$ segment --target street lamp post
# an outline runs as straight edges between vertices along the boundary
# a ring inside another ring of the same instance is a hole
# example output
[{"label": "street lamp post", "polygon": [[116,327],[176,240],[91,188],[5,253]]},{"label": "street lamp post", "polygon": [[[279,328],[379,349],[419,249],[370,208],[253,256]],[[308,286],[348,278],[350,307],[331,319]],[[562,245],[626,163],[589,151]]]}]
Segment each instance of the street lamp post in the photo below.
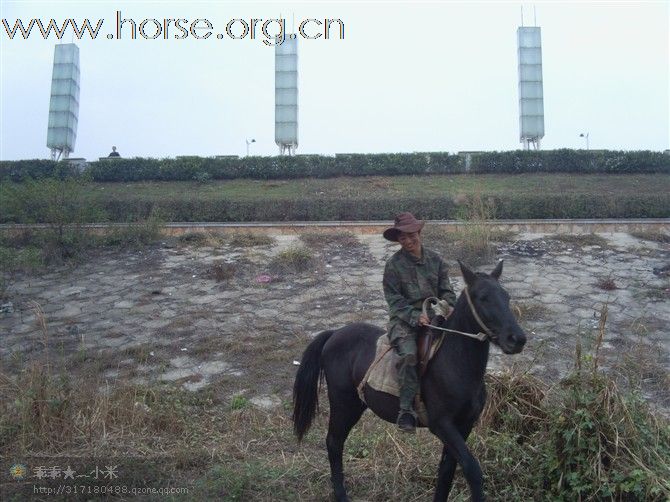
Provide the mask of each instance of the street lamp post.
[{"label": "street lamp post", "polygon": [[254,139],[246,139],[246,156],[249,156],[249,147],[251,143],[255,143],[257,141]]},{"label": "street lamp post", "polygon": [[586,146],[587,152],[589,149],[589,134],[587,131],[586,133],[582,133],[581,132],[580,137],[584,137],[586,142]]}]

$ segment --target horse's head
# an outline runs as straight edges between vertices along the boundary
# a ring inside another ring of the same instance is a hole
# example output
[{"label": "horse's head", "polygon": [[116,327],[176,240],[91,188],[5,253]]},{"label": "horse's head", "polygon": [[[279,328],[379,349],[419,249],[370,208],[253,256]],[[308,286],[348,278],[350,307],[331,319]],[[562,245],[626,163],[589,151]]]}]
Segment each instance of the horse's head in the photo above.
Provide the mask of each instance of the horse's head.
[{"label": "horse's head", "polygon": [[519,325],[509,306],[509,295],[500,284],[499,280],[504,262],[500,261],[491,274],[475,273],[459,261],[460,268],[471,299],[475,317],[478,315],[485,327],[490,331],[489,335],[492,341],[500,347],[505,354],[515,354],[521,352],[526,341],[526,335]]}]

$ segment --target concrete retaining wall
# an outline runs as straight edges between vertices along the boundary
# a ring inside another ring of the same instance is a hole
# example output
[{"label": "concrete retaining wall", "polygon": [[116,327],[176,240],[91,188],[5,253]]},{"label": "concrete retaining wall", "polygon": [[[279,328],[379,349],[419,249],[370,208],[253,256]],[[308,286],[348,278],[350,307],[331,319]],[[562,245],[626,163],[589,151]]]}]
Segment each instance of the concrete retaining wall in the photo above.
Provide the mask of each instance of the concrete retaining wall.
[{"label": "concrete retaining wall", "polygon": [[[266,222],[220,223],[199,222],[166,223],[163,230],[166,235],[179,235],[191,232],[227,233],[244,232],[263,234],[297,234],[307,232],[337,233],[344,230],[356,234],[375,234],[392,225],[391,221],[386,222],[372,221],[326,221],[322,222]],[[517,232],[571,234],[606,233],[621,232],[625,233],[642,231],[670,233],[670,219],[632,219],[572,220],[557,219],[553,220],[496,220],[483,223],[500,230]],[[426,224],[443,227],[449,232],[471,223],[462,221],[429,220]],[[16,224],[18,225],[2,224],[0,230],[11,234],[27,229],[47,228],[42,224],[32,225]],[[84,225],[93,232],[103,234],[106,229],[128,225],[121,223]]]}]

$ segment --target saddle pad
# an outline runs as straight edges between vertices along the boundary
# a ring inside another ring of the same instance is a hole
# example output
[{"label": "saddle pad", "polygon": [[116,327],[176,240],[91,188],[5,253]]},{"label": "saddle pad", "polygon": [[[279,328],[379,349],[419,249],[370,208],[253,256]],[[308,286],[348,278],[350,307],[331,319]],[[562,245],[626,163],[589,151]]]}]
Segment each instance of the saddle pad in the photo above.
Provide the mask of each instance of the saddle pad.
[{"label": "saddle pad", "polygon": [[[366,384],[375,390],[399,397],[399,392],[398,375],[396,365],[399,357],[393,349],[387,335],[385,334],[378,338],[375,356],[372,364],[363,379],[358,388],[358,393],[361,400],[365,402],[363,389]],[[414,406],[418,420],[418,425],[426,427],[428,423],[427,412],[424,404],[420,397],[420,393],[416,394]]]},{"label": "saddle pad", "polygon": [[368,370],[369,374],[367,380],[367,384],[375,390],[387,393],[395,396],[399,396],[398,374],[396,364],[399,358],[395,351],[392,348],[387,335],[381,335],[377,342],[377,347],[374,360],[377,364],[373,362],[373,366]]}]

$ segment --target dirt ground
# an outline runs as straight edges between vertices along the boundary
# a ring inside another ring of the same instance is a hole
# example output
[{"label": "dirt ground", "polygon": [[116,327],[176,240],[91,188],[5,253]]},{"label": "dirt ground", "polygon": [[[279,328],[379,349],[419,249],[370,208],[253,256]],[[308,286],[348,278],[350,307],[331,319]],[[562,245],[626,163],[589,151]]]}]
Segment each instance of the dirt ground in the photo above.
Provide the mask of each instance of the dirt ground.
[{"label": "dirt ground", "polygon": [[[297,361],[309,340],[320,331],[361,320],[384,327],[388,313],[380,286],[384,262],[397,248],[375,235],[285,234],[263,239],[249,235],[215,238],[196,236],[173,238],[140,250],[98,250],[77,266],[60,267],[37,276],[19,276],[10,287],[0,320],[0,358],[3,372],[16,375],[29,361],[49,357],[62,363],[69,371],[98,375],[106,387],[122,382],[141,383],[170,382],[192,391],[211,388],[224,402],[242,398],[264,410],[288,405]],[[670,407],[670,279],[665,268],[670,262],[670,246],[620,233],[581,237],[530,234],[510,236],[496,245],[496,254],[477,269],[490,272],[498,259],[505,259],[502,279],[529,339],[523,354],[505,357],[499,349],[492,350],[490,369],[517,364],[548,381],[556,381],[573,367],[576,340],[588,351],[597,330],[602,307],[608,304],[607,331],[601,353],[601,365],[641,391],[650,401],[667,412]],[[449,260],[456,291],[463,287],[454,260]],[[36,322],[36,308],[44,312],[45,327]],[[440,241],[426,242],[440,250]]]}]

